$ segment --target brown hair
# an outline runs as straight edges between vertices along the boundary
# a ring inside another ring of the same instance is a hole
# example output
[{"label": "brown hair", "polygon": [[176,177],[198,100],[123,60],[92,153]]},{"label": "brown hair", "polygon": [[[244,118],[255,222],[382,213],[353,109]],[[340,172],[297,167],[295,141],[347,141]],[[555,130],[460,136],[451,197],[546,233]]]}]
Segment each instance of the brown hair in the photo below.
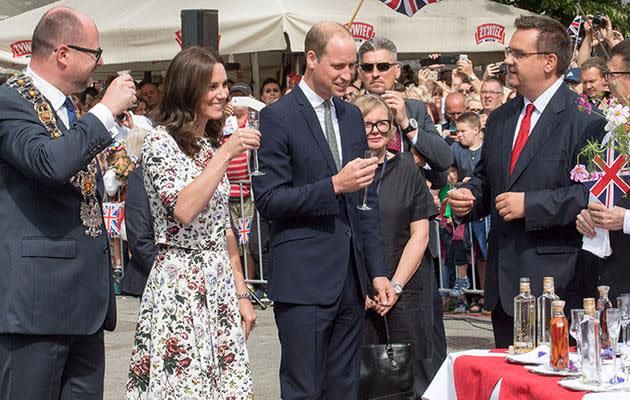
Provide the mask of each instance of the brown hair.
[{"label": "brown hair", "polygon": [[319,58],[325,54],[324,50],[329,41],[337,34],[345,34],[351,36],[350,32],[342,25],[336,22],[330,21],[324,21],[316,24],[308,31],[305,38],[304,49],[306,55],[309,51],[313,51],[316,57]]},{"label": "brown hair", "polygon": [[[157,125],[163,125],[175,140],[182,151],[191,158],[200,151],[201,147],[195,135],[195,131],[197,127],[197,120],[196,109],[200,101],[210,87],[214,66],[222,62],[221,57],[209,48],[195,47],[189,47],[179,52],[172,61],[166,74],[157,116],[155,121]],[[219,146],[224,119],[216,120],[209,120],[205,127],[205,137],[210,139],[212,146]]]},{"label": "brown hair", "polygon": [[625,71],[630,70],[630,39],[625,39],[620,42],[613,47],[611,51],[611,58],[615,56],[621,56],[624,64]]},{"label": "brown hair", "polygon": [[537,44],[537,52],[555,54],[557,58],[556,75],[559,76],[565,73],[569,66],[572,56],[571,41],[563,25],[557,21],[549,17],[536,15],[522,15],[515,20],[515,28],[523,30],[528,30],[533,29],[538,31]]},{"label": "brown hair", "polygon": [[606,72],[606,66],[605,62],[602,58],[598,57],[591,57],[586,60],[580,65],[580,72],[584,72],[591,68],[596,68],[599,72],[602,77],[605,70]]},{"label": "brown hair", "polygon": [[456,121],[456,123],[466,123],[472,127],[475,128],[480,129],[481,127],[480,119],[478,115],[476,113],[472,112],[464,112]]},{"label": "brown hair", "polygon": [[[55,50],[56,47],[67,42],[72,42],[83,36],[83,24],[76,12],[69,8],[65,7],[55,7],[46,12],[42,17],[36,26],[33,33],[31,46],[32,56],[46,57]],[[66,43],[70,45],[75,43]]]}]

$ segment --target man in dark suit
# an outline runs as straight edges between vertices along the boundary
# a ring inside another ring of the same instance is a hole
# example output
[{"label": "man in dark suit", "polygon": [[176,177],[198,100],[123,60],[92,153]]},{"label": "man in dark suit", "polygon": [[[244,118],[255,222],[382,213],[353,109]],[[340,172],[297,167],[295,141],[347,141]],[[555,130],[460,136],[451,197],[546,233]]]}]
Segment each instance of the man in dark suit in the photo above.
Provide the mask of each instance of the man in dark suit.
[{"label": "man in dark suit", "polygon": [[32,57],[28,67],[0,88],[0,232],[0,326],[0,396],[3,400],[78,399],[103,399],[104,357],[103,328],[112,330],[115,325],[115,311],[108,246],[96,186],[97,167],[92,159],[113,140],[108,130],[114,126],[114,117],[135,101],[135,90],[131,77],[120,77],[113,81],[100,103],[78,121],[69,94],[84,90],[92,81],[92,73],[102,62],[98,31],[94,23],[87,17],[67,8],[49,9],[35,28],[32,41]]},{"label": "man in dark suit", "polygon": [[485,305],[491,310],[496,347],[507,347],[513,343],[513,299],[518,293],[519,277],[530,277],[533,295],[541,295],[543,276],[554,276],[556,293],[570,303],[579,301],[573,293],[576,256],[581,243],[574,224],[576,215],[587,204],[587,191],[584,185],[572,181],[569,177],[578,153],[588,136],[600,133],[604,123],[601,118],[579,111],[575,103],[576,95],[564,85],[562,77],[571,59],[570,41],[563,26],[550,18],[542,16],[522,16],[515,20],[516,30],[506,51],[505,63],[508,67],[510,86],[518,90],[520,95],[494,111],[489,117],[481,158],[470,182],[449,194],[449,202],[456,215],[477,218],[490,214],[492,219],[485,284]]},{"label": "man in dark suit", "polygon": [[354,43],[351,34],[341,25],[330,21],[315,24],[308,32],[305,41],[306,71],[300,84],[289,94],[262,110],[261,117],[262,144],[259,153],[260,166],[267,175],[254,177],[253,186],[258,211],[271,222],[269,260],[269,295],[275,302],[274,312],[282,348],[280,372],[281,394],[282,399],[353,399],[358,397],[359,351],[367,283],[369,277],[381,306],[390,307],[396,301],[393,288],[386,276],[386,269],[377,204],[370,204],[372,211],[359,211],[364,189],[373,181],[377,161],[375,157],[363,159],[367,144],[363,119],[358,109],[336,97],[343,95],[351,80],[356,58]]},{"label": "man in dark suit", "polygon": [[376,94],[382,97],[394,113],[395,121],[399,132],[387,147],[396,151],[409,151],[410,147],[415,147],[420,155],[432,170],[438,172],[447,170],[454,161],[448,145],[437,131],[424,103],[414,99],[404,99],[404,93],[395,90],[395,84],[401,73],[401,68],[397,61],[397,49],[394,43],[385,37],[375,37],[363,43],[358,50],[359,66],[358,76],[362,82],[366,93]]},{"label": "man in dark suit", "polygon": [[[630,292],[630,268],[628,268],[628,260],[630,256],[630,201],[629,197],[624,197],[617,205],[610,209],[606,208],[603,204],[596,202],[589,204],[588,208],[581,211],[576,220],[576,225],[579,232],[592,238],[595,234],[594,226],[608,230],[612,254],[605,258],[599,265],[598,277],[597,282],[603,285],[609,285],[611,289],[608,296],[615,302],[617,295]],[[605,75],[612,93],[620,103],[627,105],[630,92],[630,39],[625,39],[613,47]]]},{"label": "man in dark suit", "polygon": [[142,165],[138,165],[128,176],[127,194],[125,201],[125,223],[129,249],[131,256],[121,283],[121,292],[135,296],[142,296],[146,283],[158,250],[154,238],[153,219],[151,213],[148,197],[144,186]]}]

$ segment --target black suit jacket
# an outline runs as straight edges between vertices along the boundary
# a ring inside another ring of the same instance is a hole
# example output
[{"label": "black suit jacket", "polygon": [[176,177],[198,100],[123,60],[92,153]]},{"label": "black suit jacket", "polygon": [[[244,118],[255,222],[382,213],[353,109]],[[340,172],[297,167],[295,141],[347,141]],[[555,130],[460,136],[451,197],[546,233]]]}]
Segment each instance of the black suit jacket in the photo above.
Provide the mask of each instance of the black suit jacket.
[{"label": "black suit jacket", "polygon": [[[266,175],[252,177],[257,210],[271,222],[269,249],[269,295],[275,301],[298,304],[332,304],[341,293],[352,257],[356,264],[363,294],[369,277],[386,276],[386,266],[377,204],[371,204],[373,211],[361,211],[357,209],[362,199],[363,191],[335,195],[331,178],[337,172],[334,160],[314,110],[300,88],[296,87],[290,94],[262,110],[260,125],[263,140],[258,154],[261,167]],[[355,158],[364,156],[367,145],[363,119],[357,107],[338,99],[333,98],[339,124],[344,165]]]},{"label": "black suit jacket", "polygon": [[127,293],[140,296],[143,292],[158,249],[154,239],[153,219],[151,213],[149,201],[144,185],[142,165],[140,165],[129,174],[125,207],[125,222],[129,249],[131,256],[121,283],[121,290]]},{"label": "black suit jacket", "polygon": [[[599,263],[599,284],[610,286],[609,298],[616,304],[616,297],[624,293],[630,293],[630,268],[629,264],[630,256],[630,234],[623,234],[623,230],[609,232],[610,244],[613,251],[611,255]],[[630,198],[624,197],[617,205],[626,209],[630,209]]]},{"label": "black suit jacket", "polygon": [[[503,308],[509,315],[513,315],[513,299],[518,293],[519,277],[530,277],[533,295],[537,296],[542,293],[543,276],[554,276],[556,293],[563,298],[574,275],[577,252],[581,245],[580,237],[575,228],[575,220],[578,213],[587,205],[588,191],[585,186],[570,179],[570,172],[575,165],[578,153],[588,137],[600,135],[606,122],[601,118],[578,110],[575,101],[577,96],[563,84],[553,96],[528,138],[512,174],[508,173],[514,135],[518,118],[524,103],[523,98],[519,96],[494,111],[489,117],[481,157],[471,181],[463,186],[470,189],[476,197],[475,207],[472,214],[473,218],[491,215],[485,289],[485,305],[492,310],[500,299]],[[495,198],[503,192],[525,192],[525,218],[506,223],[499,215],[495,206]]]},{"label": "black suit jacket", "polygon": [[453,164],[453,156],[449,146],[441,135],[437,131],[433,122],[427,111],[425,104],[417,100],[411,99],[405,99],[405,105],[408,117],[416,120],[418,124],[417,137],[416,143],[412,145],[411,141],[405,137],[406,144],[405,149],[406,150],[413,145],[424,158],[432,171],[437,172],[445,171]]},{"label": "black suit jacket", "polygon": [[111,329],[115,326],[115,305],[113,297],[108,245],[104,226],[98,238],[87,237],[80,218],[81,193],[68,182],[69,178],[82,169],[113,140],[96,116],[88,113],[69,130],[57,119],[64,136],[54,140],[38,119],[31,103],[24,99],[13,89],[3,84],[0,88],[0,232],[0,333],[41,334],[91,334],[102,328]]}]

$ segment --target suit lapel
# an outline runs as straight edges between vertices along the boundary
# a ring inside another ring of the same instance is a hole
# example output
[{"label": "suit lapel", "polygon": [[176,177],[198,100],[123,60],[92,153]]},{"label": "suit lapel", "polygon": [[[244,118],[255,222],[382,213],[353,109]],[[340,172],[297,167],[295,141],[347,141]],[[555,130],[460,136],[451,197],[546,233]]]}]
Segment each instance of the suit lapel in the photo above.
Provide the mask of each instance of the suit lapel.
[{"label": "suit lapel", "polygon": [[342,150],[342,155],[341,166],[342,166],[353,158],[351,141],[352,135],[348,133],[352,131],[351,121],[346,114],[346,105],[343,100],[333,97],[333,102],[335,106],[339,127],[339,132]]},{"label": "suit lapel", "polygon": [[320,151],[322,154],[330,171],[333,175],[338,172],[327,141],[323,132],[316,113],[301,89],[297,86],[293,91],[295,92],[296,101],[310,132],[314,138]]},{"label": "suit lapel", "polygon": [[508,180],[510,176],[509,172],[514,136],[518,119],[523,102],[521,97],[519,100],[514,100],[510,109],[506,111],[509,116],[502,124],[504,124],[497,131],[501,138],[501,143],[500,154],[506,155],[502,158],[501,165],[501,180],[503,187],[507,186]]},{"label": "suit lapel", "polygon": [[510,176],[508,182],[507,191],[511,188],[527,166],[531,163],[536,154],[547,141],[555,130],[560,121],[560,114],[565,110],[564,101],[565,94],[562,87],[556,92],[546,107],[528,138],[516,164],[513,172]]}]

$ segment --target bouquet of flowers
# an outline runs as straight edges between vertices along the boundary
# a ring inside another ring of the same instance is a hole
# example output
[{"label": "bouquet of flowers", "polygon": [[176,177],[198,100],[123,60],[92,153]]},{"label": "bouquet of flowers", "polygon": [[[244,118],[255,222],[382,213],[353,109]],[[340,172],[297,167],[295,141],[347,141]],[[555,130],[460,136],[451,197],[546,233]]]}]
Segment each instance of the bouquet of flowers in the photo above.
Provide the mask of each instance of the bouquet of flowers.
[{"label": "bouquet of flowers", "polygon": [[116,178],[118,180],[122,183],[126,183],[129,173],[135,168],[135,164],[126,151],[126,145],[125,140],[117,140],[108,147],[106,151],[109,167],[114,169]]},{"label": "bouquet of flowers", "polygon": [[[596,108],[587,100],[585,96],[580,96],[577,100],[578,109],[589,113],[594,112],[604,117],[607,122],[605,128],[606,134],[602,140],[589,140],[579,153],[576,165],[571,171],[570,176],[572,180],[584,183],[589,189],[591,195],[589,202],[600,202],[610,209],[614,207],[630,190],[630,169],[626,166],[630,160],[630,110],[626,102],[614,98],[602,101],[600,107]],[[608,231],[602,228],[595,227],[596,236],[592,238],[584,236],[583,241],[583,249],[587,250],[600,257],[609,256],[611,252]],[[579,162],[585,159],[585,165]]]},{"label": "bouquet of flowers", "polygon": [[[580,182],[595,182],[604,178],[607,172],[616,172],[616,175],[625,174],[624,167],[630,156],[630,111],[629,107],[620,103],[617,99],[603,100],[601,109],[594,108],[583,95],[577,98],[578,109],[589,113],[595,112],[603,116],[607,122],[605,129],[607,133],[601,142],[593,139],[589,140],[579,153],[577,163],[571,172],[571,179]],[[601,160],[607,160],[611,152],[615,155],[614,159],[619,161],[615,165],[619,167],[611,170],[612,165],[604,165]],[[581,164],[579,160],[586,160],[586,164]],[[615,204],[606,204],[611,208]],[[595,197],[598,197],[594,192]]]}]

